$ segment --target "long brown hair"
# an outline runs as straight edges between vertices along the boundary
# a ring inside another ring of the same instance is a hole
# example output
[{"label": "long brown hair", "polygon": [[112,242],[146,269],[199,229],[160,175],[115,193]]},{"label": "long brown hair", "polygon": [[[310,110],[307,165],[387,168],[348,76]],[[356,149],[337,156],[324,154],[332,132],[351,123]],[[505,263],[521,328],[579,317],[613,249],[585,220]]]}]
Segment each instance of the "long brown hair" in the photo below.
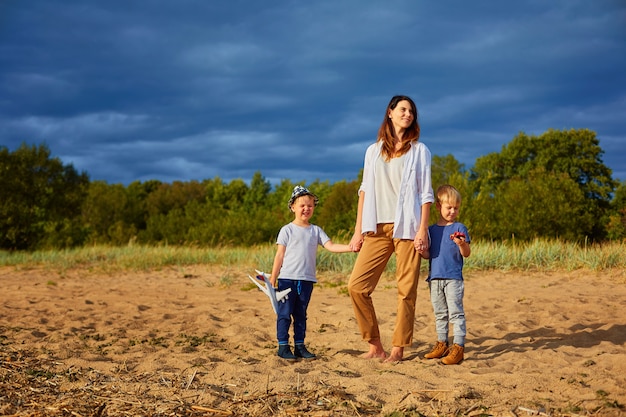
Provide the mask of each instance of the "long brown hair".
[{"label": "long brown hair", "polygon": [[[407,96],[401,95],[397,95],[392,97],[385,111],[383,121],[378,132],[378,141],[382,141],[382,152],[383,156],[387,161],[395,156],[400,156],[408,152],[412,143],[419,141],[420,131],[416,106],[413,100]],[[395,129],[389,116],[389,111],[395,109],[399,102],[405,100],[410,103],[414,116],[414,120],[404,133],[400,150],[396,152],[395,143],[397,137]]]}]

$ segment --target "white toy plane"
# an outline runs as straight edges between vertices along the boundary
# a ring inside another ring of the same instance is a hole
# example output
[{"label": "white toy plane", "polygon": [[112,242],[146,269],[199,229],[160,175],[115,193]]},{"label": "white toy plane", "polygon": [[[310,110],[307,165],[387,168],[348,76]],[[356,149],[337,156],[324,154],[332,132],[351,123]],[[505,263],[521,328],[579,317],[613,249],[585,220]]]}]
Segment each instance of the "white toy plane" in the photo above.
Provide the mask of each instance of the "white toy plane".
[{"label": "white toy plane", "polygon": [[277,313],[278,301],[280,301],[287,298],[287,294],[291,292],[291,288],[281,291],[276,291],[271,283],[267,274],[258,270],[254,270],[256,271],[258,277],[262,277],[266,285],[262,285],[259,278],[251,277],[253,276],[248,275],[250,279],[253,283],[257,285],[262,292],[269,297],[273,309],[275,313]]}]

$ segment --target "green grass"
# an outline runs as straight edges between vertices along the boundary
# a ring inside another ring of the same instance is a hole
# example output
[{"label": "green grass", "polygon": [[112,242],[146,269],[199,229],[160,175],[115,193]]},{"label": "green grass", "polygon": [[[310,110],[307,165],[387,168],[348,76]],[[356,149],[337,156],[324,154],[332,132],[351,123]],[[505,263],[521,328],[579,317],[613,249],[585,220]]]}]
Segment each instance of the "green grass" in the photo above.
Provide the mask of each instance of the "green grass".
[{"label": "green grass", "polygon": [[541,270],[550,271],[565,270],[569,271],[578,270],[585,270],[600,271],[626,267],[626,257],[623,256],[626,246],[625,242],[615,242],[589,245],[553,240],[537,240],[521,243],[499,242],[479,242],[472,245],[472,254],[466,261],[465,268],[475,270]]},{"label": "green grass", "polygon": [[[28,252],[14,252],[0,251],[0,266],[22,269],[44,268],[60,272],[73,269],[85,269],[97,272],[113,272],[125,270],[138,271],[157,270],[170,267],[183,267],[195,265],[212,265],[237,270],[261,269],[267,272],[271,270],[275,251],[273,244],[250,247],[202,247],[180,246],[145,246],[131,245],[123,247],[95,246],[72,249]],[[626,243],[616,242],[603,244],[585,245],[554,240],[537,240],[523,243],[478,241],[472,244],[472,255],[464,261],[466,270],[543,270],[550,271],[582,269],[596,271],[626,268]],[[349,275],[356,257],[354,253],[341,254],[333,253],[320,249],[318,253],[318,273]],[[388,267],[389,272],[395,271],[395,257],[392,257]],[[423,260],[422,269],[427,269],[428,262]]]}]

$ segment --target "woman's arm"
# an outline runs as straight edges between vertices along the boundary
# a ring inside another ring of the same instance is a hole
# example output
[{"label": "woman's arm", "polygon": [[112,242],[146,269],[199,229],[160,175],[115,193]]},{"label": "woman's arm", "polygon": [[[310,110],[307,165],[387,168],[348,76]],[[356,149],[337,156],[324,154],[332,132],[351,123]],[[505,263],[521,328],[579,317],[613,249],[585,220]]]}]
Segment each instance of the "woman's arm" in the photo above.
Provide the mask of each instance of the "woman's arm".
[{"label": "woman's arm", "polygon": [[349,245],[350,249],[355,252],[358,252],[361,248],[363,242],[362,227],[362,222],[364,199],[364,191],[360,191],[359,196],[357,210],[357,215],[355,225],[354,233]]},{"label": "woman's arm", "polygon": [[426,248],[428,248],[428,232],[430,209],[432,203],[428,202],[421,205],[421,212],[420,225],[415,237],[414,242],[415,249],[418,251],[422,251]]},{"label": "woman's arm", "polygon": [[420,224],[416,234],[414,243],[416,250],[419,250],[420,245],[428,247],[429,242],[428,237],[428,228],[429,224],[430,210],[434,197],[432,188],[431,169],[431,155],[429,149],[422,143],[418,143],[418,164],[416,170],[418,172],[417,185],[418,194],[417,199],[421,205]]}]

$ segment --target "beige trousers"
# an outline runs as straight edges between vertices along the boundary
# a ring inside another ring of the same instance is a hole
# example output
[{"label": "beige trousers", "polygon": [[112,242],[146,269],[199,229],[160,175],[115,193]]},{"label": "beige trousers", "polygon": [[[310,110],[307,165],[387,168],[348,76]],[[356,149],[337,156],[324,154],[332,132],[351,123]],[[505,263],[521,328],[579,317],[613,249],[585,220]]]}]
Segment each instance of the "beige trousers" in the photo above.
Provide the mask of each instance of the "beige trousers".
[{"label": "beige trousers", "polygon": [[416,300],[421,258],[419,254],[415,249],[413,240],[392,239],[393,231],[393,223],[377,224],[377,231],[366,235],[349,280],[348,288],[358,325],[364,340],[369,341],[381,338],[376,315],[371,296],[392,254],[396,253],[396,275],[398,296],[397,315],[392,341],[392,345],[398,347],[406,347],[412,344]]}]

